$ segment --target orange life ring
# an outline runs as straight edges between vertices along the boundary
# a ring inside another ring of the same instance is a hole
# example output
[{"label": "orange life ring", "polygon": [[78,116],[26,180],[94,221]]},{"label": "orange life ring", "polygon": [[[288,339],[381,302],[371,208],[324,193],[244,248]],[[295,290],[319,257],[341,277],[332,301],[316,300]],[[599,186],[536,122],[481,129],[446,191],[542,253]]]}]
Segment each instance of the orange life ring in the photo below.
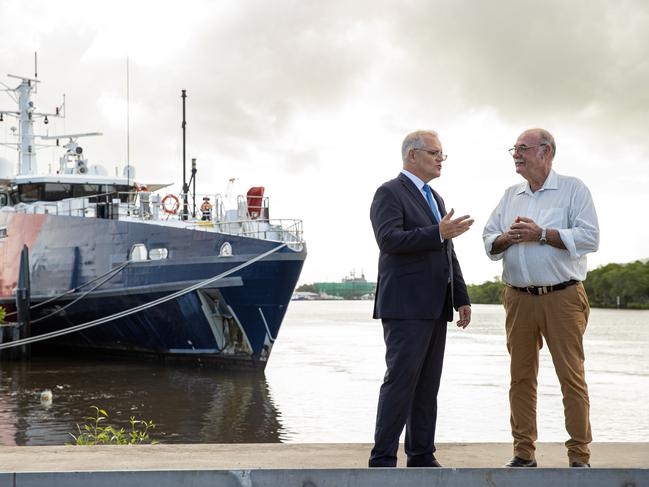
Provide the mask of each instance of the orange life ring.
[{"label": "orange life ring", "polygon": [[[163,211],[168,214],[176,214],[180,207],[180,203],[179,198],[172,194],[167,194],[161,201]],[[171,199],[172,203],[170,207],[167,204]]]}]

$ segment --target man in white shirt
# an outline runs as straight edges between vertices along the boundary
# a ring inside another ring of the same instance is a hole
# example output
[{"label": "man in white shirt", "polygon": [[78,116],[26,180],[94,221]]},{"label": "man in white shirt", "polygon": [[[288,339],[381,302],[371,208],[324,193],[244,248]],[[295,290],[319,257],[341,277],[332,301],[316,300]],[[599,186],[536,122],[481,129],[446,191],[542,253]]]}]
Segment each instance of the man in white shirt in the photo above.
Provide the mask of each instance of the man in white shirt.
[{"label": "man in white shirt", "polygon": [[503,280],[507,285],[502,296],[506,317],[507,346],[511,358],[510,419],[514,444],[514,456],[505,467],[537,467],[534,444],[537,438],[536,405],[539,352],[545,337],[562,389],[566,429],[571,438],[566,442],[570,467],[589,467],[591,434],[588,389],[585,380],[583,338],[590,310],[587,296],[582,284],[587,272],[586,254],[598,250],[599,230],[596,212],[589,190],[580,179],[559,175],[551,169],[557,146],[551,134],[544,129],[530,129],[521,134],[510,152],[514,159],[516,170],[527,182],[508,188],[486,224],[483,234],[486,253],[493,260],[503,260]]}]

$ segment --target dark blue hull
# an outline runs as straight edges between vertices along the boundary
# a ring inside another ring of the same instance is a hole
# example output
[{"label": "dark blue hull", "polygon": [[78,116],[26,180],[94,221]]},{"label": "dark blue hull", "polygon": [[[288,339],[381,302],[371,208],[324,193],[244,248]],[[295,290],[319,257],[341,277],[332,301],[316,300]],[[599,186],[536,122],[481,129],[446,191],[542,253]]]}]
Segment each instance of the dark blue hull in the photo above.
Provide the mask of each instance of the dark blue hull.
[{"label": "dark blue hull", "polygon": [[[136,307],[220,274],[278,246],[276,242],[203,231],[135,222],[41,215],[0,214],[0,223],[9,228],[8,238],[19,239],[30,231],[37,236],[31,241],[5,241],[0,247],[0,259],[15,259],[10,250],[25,244],[30,248],[31,292],[33,305],[115,271],[115,275],[89,293],[94,284],[63,296],[32,310],[32,336],[63,329]],[[110,322],[33,345],[32,353],[74,349],[86,351],[153,357],[228,366],[263,368],[278,334],[307,251],[284,248],[212,284],[156,306]],[[164,248],[168,253],[168,259],[135,261],[118,270],[129,258],[135,244],[143,244],[147,249]],[[232,256],[219,256],[219,250],[226,241],[232,247]],[[0,305],[12,309],[13,297],[0,296]],[[0,282],[5,288],[10,275],[5,271]]]}]

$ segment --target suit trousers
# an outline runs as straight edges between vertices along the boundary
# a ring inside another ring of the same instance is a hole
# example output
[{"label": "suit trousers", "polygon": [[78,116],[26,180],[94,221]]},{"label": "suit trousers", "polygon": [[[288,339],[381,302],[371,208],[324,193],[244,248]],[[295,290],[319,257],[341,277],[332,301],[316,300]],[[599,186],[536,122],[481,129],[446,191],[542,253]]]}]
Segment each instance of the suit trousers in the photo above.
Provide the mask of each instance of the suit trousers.
[{"label": "suit trousers", "polygon": [[592,440],[591,428],[589,418],[589,397],[585,376],[583,338],[590,310],[587,296],[582,283],[543,295],[533,295],[505,287],[503,298],[506,315],[507,348],[511,357],[510,410],[510,420],[514,444],[514,455],[527,459],[534,458],[537,435],[536,412],[539,353],[545,337],[560,384],[563,397],[565,424],[570,439],[565,443],[570,461],[588,463],[590,458],[589,444]]},{"label": "suit trousers", "polygon": [[405,425],[406,428],[405,449],[409,464],[424,466],[432,461],[435,449],[434,442],[437,413],[437,394],[439,389],[446,338],[447,323],[445,319],[431,320],[406,320],[382,319],[386,349],[386,363],[387,369],[379,395],[375,433],[375,444],[370,456],[369,467],[395,467],[397,462],[398,441]]}]

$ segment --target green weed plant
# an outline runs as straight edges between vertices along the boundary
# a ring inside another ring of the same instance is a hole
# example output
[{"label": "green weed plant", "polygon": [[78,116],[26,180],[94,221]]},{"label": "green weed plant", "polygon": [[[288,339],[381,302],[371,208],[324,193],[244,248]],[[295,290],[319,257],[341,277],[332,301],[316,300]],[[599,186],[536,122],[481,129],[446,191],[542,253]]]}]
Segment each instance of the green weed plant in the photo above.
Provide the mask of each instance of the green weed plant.
[{"label": "green weed plant", "polygon": [[96,406],[90,407],[96,411],[94,416],[84,417],[85,423],[82,425],[77,424],[78,435],[70,433],[75,443],[67,443],[74,445],[123,445],[146,444],[157,444],[158,442],[150,439],[149,432],[155,428],[153,421],[136,420],[134,416],[130,416],[130,430],[128,431],[124,428],[116,428],[115,426],[105,423],[108,419],[108,413],[103,409]]},{"label": "green weed plant", "polygon": [[6,317],[6,312],[4,308],[0,306],[0,324],[4,323],[5,315]]}]

